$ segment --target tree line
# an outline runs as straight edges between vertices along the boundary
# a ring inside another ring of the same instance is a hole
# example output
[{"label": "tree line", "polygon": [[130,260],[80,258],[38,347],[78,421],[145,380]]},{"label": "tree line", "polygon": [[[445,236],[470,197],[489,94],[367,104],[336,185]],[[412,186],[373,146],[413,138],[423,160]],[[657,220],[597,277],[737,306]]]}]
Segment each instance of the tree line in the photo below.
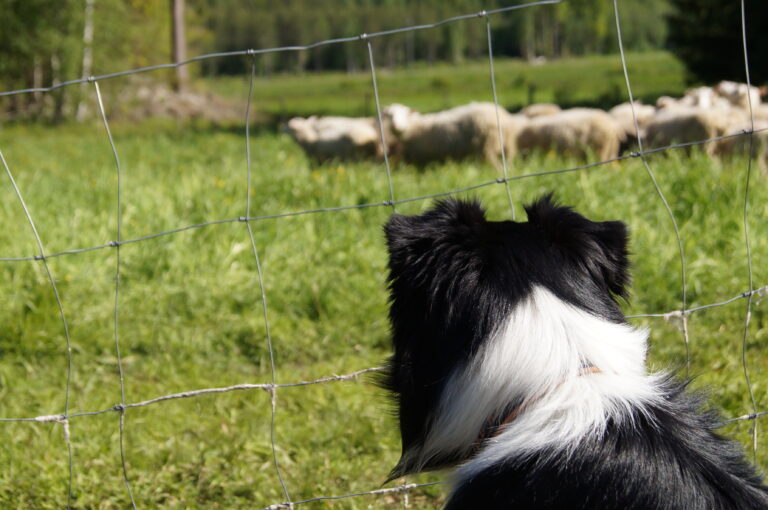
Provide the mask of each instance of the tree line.
[{"label": "tree line", "polygon": [[[62,81],[172,61],[172,5],[184,2],[185,45],[188,55],[308,44],[323,40],[430,23],[461,14],[472,13],[531,0],[253,0],[5,0],[0,3],[0,88],[6,90],[54,85]],[[612,0],[577,0],[504,12],[490,17],[495,55],[531,59],[617,52],[618,48]],[[702,36],[717,48],[717,36],[740,38],[737,2],[725,0],[619,0],[622,17],[622,39],[626,50],[635,51],[672,47],[686,61],[706,67],[706,56],[695,48]],[[372,47],[377,66],[390,67],[447,61],[455,63],[488,55],[485,18],[476,17],[435,27],[372,39]],[[368,69],[368,48],[363,42],[320,46],[308,51],[269,53],[255,59],[261,73],[339,70],[353,72]],[[45,110],[56,117],[75,114],[82,89],[68,87],[53,94],[14,96],[0,105],[6,112]],[[208,59],[192,71],[205,76],[245,73],[250,61],[247,57]],[[755,47],[766,42],[764,27],[767,17],[765,0],[747,0]],[[722,59],[719,67],[733,66],[732,59]],[[158,74],[171,80],[170,73]]]},{"label": "tree line", "polygon": [[[233,0],[224,4],[215,0],[202,0],[195,3],[214,47],[223,52],[252,47],[275,47],[308,44],[317,41],[408,26],[428,24],[460,14],[467,14],[523,2],[463,0],[283,0],[278,10],[271,0]],[[491,16],[495,55],[526,58],[567,56],[616,51],[612,3],[605,0],[580,0],[560,4],[531,7]],[[376,61],[386,66],[410,65],[415,62],[460,61],[486,55],[487,45],[485,21],[479,17],[443,25],[434,29],[419,30],[376,39],[373,45]],[[263,71],[356,70],[367,67],[367,49],[363,44],[326,45],[309,51],[289,54],[273,54],[263,57],[259,63]],[[628,49],[642,50],[662,47],[667,37],[664,17],[668,11],[668,0],[622,0],[632,21],[623,34]],[[206,73],[243,73],[243,62],[221,60],[208,63]]]}]

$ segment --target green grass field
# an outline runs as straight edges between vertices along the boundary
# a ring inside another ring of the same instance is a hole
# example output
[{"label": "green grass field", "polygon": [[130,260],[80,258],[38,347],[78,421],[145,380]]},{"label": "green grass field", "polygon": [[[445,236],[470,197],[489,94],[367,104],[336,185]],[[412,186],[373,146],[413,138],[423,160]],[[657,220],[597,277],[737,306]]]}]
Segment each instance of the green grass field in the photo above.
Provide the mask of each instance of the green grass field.
[{"label": "green grass field", "polygon": [[[123,245],[120,249],[119,333],[127,403],[192,389],[271,381],[260,286],[246,225],[235,220]],[[386,252],[381,229],[392,209],[381,206],[258,220],[251,223],[261,260],[278,383],[298,382],[380,365],[389,351],[385,275]],[[139,508],[262,508],[285,500],[272,461],[269,393],[256,389],[168,401],[125,411],[125,457],[133,493]],[[129,240],[189,225],[244,216],[247,207],[244,129],[150,124],[112,126],[122,167],[122,239]],[[277,394],[275,443],[285,483],[293,501],[378,489],[398,457],[399,439],[387,397],[366,378],[279,390]],[[0,130],[0,145],[48,253],[103,245],[116,238],[117,177],[113,157],[103,127],[96,121],[75,127],[11,126]],[[634,284],[627,314],[670,312],[682,307],[679,254],[671,222],[640,160],[632,159],[581,171],[519,179],[510,183],[517,219],[525,217],[521,205],[549,189],[592,219],[621,219],[631,226]],[[671,151],[648,159],[680,225],[686,260],[689,307],[724,301],[748,289],[746,255],[742,218],[747,160],[713,161],[698,152]],[[63,413],[67,372],[66,343],[58,308],[41,261],[0,262],[0,419]],[[105,248],[49,259],[72,336],[70,413],[109,409],[121,400],[114,332],[116,249]],[[389,199],[389,187],[383,163],[337,164],[312,169],[297,146],[286,136],[265,131],[252,137],[252,217],[331,207],[379,203]],[[52,423],[0,422],[0,504],[2,508],[63,508],[67,500],[67,450],[61,425]],[[690,363],[695,387],[707,387],[726,418],[753,412],[741,364],[746,299],[725,306],[701,311],[690,316]],[[130,505],[120,462],[118,413],[72,417],[73,508],[124,508]],[[496,168],[468,161],[420,170],[406,166],[393,167],[393,188],[397,200],[438,193],[496,180]],[[4,171],[0,183],[0,258],[37,255],[35,239]],[[754,168],[750,187],[749,222],[755,288],[768,284],[768,186],[766,174]],[[765,410],[768,361],[766,304],[755,298],[745,354],[759,408]],[[686,348],[677,322],[662,319],[634,319],[633,324],[651,329],[650,363],[653,368],[686,368]],[[511,217],[504,186],[494,183],[460,195],[482,199],[492,220]],[[402,508],[399,494],[310,503],[300,508]],[[524,161],[510,160],[511,176],[576,166],[580,162],[543,155]],[[444,484],[411,492],[412,508],[438,508],[444,499]],[[750,421],[728,424],[723,430],[751,449]],[[768,434],[759,426],[757,462],[768,468]],[[398,213],[416,213],[432,205],[431,199],[398,204]],[[440,473],[410,478],[408,483],[441,480]]]},{"label": "green grass field", "polygon": [[[519,59],[496,58],[494,67],[499,103],[514,112],[531,102],[555,102],[563,106],[588,105],[609,108],[626,100],[626,89],[620,57],[615,55],[560,59],[544,65],[534,65]],[[329,114],[359,116],[369,116],[375,114],[375,99],[372,92],[370,71],[365,70],[354,74],[336,73],[260,76],[254,86],[254,108],[273,117],[282,118],[295,115]],[[425,111],[433,111],[472,101],[492,101],[489,61],[483,59],[459,64],[415,65],[409,68],[377,69],[377,80],[381,104],[398,102]],[[627,62],[632,78],[634,96],[652,104],[659,95],[681,95],[685,88],[683,66],[676,58],[666,52],[628,53]],[[248,82],[241,77],[221,77],[200,82],[202,87],[225,97],[244,99],[247,95]]]}]

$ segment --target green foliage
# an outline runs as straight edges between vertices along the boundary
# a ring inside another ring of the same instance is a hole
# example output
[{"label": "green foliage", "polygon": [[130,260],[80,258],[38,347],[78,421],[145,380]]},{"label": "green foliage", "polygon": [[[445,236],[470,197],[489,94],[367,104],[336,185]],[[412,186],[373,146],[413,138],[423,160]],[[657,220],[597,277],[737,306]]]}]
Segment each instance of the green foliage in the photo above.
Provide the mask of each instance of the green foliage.
[{"label": "green foliage", "polygon": [[[50,86],[60,82],[82,78],[83,41],[85,0],[14,0],[0,3],[0,17],[4,24],[0,37],[0,86],[4,90]],[[170,62],[170,16],[167,2],[154,0],[98,0],[94,2],[93,25],[93,61],[92,74],[97,75]],[[77,103],[85,92],[77,87],[70,86],[49,94],[25,94],[2,99],[0,107],[20,116],[43,116],[57,120],[74,113]],[[195,28],[188,31],[189,42],[193,47],[206,38]],[[196,22],[197,14],[193,10],[188,17],[191,24]],[[156,73],[155,78],[162,77],[163,73]]]},{"label": "green foliage", "polygon": [[94,64],[95,74],[102,74],[162,63],[170,62],[170,9],[167,1],[147,0],[97,0],[94,5]]},{"label": "green foliage", "polygon": [[[468,0],[406,2],[402,0],[294,0],[278,3],[265,0],[233,0],[225,2],[210,0],[186,0],[187,43],[190,55],[309,44],[319,41],[436,22],[450,17],[508,5],[500,0],[484,3]],[[83,77],[85,0],[11,0],[0,5],[0,16],[4,24],[0,39],[0,87],[4,90],[47,86]],[[498,14],[490,17],[495,57],[554,57],[616,52],[612,7],[602,0],[583,0],[533,7]],[[170,62],[170,10],[167,2],[158,0],[100,0],[94,3],[93,26],[93,66],[89,74],[97,75]],[[483,57],[487,52],[486,19],[480,16],[427,29],[380,37],[370,41],[377,65],[389,68],[417,66],[421,63],[457,62]],[[369,69],[367,43],[354,41],[348,43],[324,45],[305,51],[293,51],[260,55],[255,61],[261,73],[335,70],[351,72]],[[628,51],[660,48],[667,34],[663,18],[668,0],[624,0],[620,6],[629,23],[625,23],[624,42]],[[0,109],[21,117],[45,116],[58,120],[74,113],[85,94],[90,93],[85,87],[67,87],[49,95],[27,94],[0,99]],[[249,69],[251,58],[230,57],[213,59],[190,65],[191,73],[211,75],[242,74]],[[171,71],[154,73],[153,79],[169,79]]]},{"label": "green foliage", "polygon": [[[669,48],[688,66],[689,80],[710,83],[722,80],[730,80],[746,82],[740,2],[726,2],[719,0],[671,0],[673,9],[669,16],[669,25],[675,29],[669,31]],[[768,56],[768,3],[762,0],[746,0],[744,4],[746,25],[747,49],[751,63],[750,70],[752,83],[762,84],[768,81],[768,71],[762,63]]]},{"label": "green foliage", "polygon": [[[81,22],[81,13],[73,7],[79,2],[68,0],[63,2],[52,0],[12,0],[0,4],[0,17],[3,21],[3,29],[0,33],[0,84],[5,89],[42,87],[71,78],[78,66],[77,57],[77,39],[72,35]],[[53,116],[60,117],[65,106],[65,92],[61,91],[45,97],[38,94],[15,97],[7,103],[12,111],[29,109],[38,114],[44,107],[43,101],[47,99]]]},{"label": "green foliage", "polygon": [[[214,35],[213,51],[229,51],[252,47],[277,47],[304,44],[331,38],[346,37],[407,26],[432,23],[452,16],[507,6],[509,2],[495,1],[482,3],[470,0],[404,2],[400,0],[386,1],[348,0],[341,5],[336,1],[294,0],[275,10],[273,3],[237,0],[213,7],[211,0],[197,0],[198,10],[208,15],[206,24]],[[491,18],[496,55],[532,58],[536,56],[554,57],[616,51],[613,11],[610,2],[587,0],[578,2],[522,9],[496,15]],[[486,52],[485,18],[479,17],[430,29],[376,39],[373,45],[376,61],[388,66],[409,65],[416,61],[434,62],[440,60],[459,62],[466,58],[477,58]],[[311,70],[334,69],[355,70],[366,66],[367,55],[362,44],[324,46],[276,60],[272,55],[260,63],[264,71],[281,70]],[[664,43],[666,29],[663,20],[668,0],[624,0],[621,7],[632,20],[624,36],[625,47],[632,50],[659,49]],[[212,73],[243,73],[243,59],[230,59],[206,64],[206,69]]]}]

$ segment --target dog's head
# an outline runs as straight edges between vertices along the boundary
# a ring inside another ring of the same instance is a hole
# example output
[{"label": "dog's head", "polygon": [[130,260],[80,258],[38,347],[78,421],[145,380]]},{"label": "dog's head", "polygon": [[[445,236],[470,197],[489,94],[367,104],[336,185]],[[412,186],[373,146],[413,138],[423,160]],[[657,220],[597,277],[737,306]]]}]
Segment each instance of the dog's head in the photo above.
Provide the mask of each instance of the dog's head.
[{"label": "dog's head", "polygon": [[390,257],[389,261],[390,315],[394,351],[383,383],[395,396],[400,424],[403,454],[391,477],[451,465],[466,458],[466,448],[436,448],[425,454],[425,444],[443,417],[439,416],[452,394],[446,389],[452,377],[469,366],[482,348],[504,325],[506,318],[537,289],[543,289],[560,300],[604,321],[621,323],[625,320],[615,299],[626,296],[628,280],[627,228],[620,221],[592,222],[569,208],[558,205],[549,194],[526,207],[528,222],[488,221],[479,203],[453,200],[440,201],[433,209],[416,216],[393,215],[385,227]]}]

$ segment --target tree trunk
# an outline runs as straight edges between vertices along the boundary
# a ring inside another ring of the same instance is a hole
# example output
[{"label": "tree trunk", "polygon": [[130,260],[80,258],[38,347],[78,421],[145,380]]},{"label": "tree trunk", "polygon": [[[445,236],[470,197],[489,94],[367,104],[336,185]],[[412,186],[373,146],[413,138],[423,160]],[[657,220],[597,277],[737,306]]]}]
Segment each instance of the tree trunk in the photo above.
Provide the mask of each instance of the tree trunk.
[{"label": "tree trunk", "polygon": [[353,73],[359,70],[358,60],[358,56],[354,50],[354,45],[350,44],[346,44],[345,49],[346,65],[347,73]]},{"label": "tree trunk", "polygon": [[[84,21],[83,39],[82,78],[86,79],[92,75],[92,47],[94,31],[93,22],[93,16],[94,0],[85,0]],[[79,122],[83,120],[87,112],[84,101],[87,83],[83,82],[80,86],[79,96],[77,99],[76,118]]]},{"label": "tree trunk", "polygon": [[434,41],[430,40],[427,44],[427,59],[429,66],[434,66],[437,56],[437,45]]},{"label": "tree trunk", "polygon": [[[410,67],[415,60],[415,40],[416,36],[414,31],[410,31],[405,35],[406,52],[406,67]],[[415,24],[414,20],[412,16],[408,16],[406,20],[406,25],[411,26]]]},{"label": "tree trunk", "polygon": [[[54,102],[53,106],[52,119],[55,122],[59,122],[63,120],[64,114],[66,96],[66,92],[64,88],[60,88],[53,91],[52,95]],[[61,83],[61,59],[57,54],[53,54],[50,58],[51,76],[52,86],[55,86]]]},{"label": "tree trunk", "polygon": [[[184,0],[170,0],[171,4],[172,35],[172,59],[175,64],[186,60],[186,45],[185,34],[184,11]],[[172,86],[174,90],[179,91],[183,90],[187,85],[189,76],[187,67],[182,65],[177,67],[172,82]]]},{"label": "tree trunk", "polygon": [[[38,56],[34,56],[33,59],[32,86],[35,90],[43,87],[43,69],[41,60]],[[34,91],[32,95],[35,106],[35,108],[38,108],[42,100],[42,93],[38,91]]]}]

